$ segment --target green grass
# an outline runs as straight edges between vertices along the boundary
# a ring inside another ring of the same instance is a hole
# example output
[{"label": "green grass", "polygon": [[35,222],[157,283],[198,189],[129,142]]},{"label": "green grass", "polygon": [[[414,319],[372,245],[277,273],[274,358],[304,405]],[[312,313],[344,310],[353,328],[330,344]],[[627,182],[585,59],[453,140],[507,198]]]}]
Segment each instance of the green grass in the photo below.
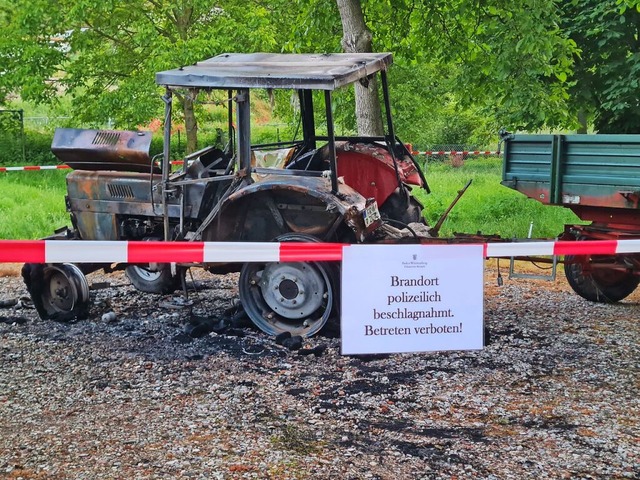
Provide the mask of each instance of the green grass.
[{"label": "green grass", "polygon": [[[523,238],[527,236],[530,223],[534,221],[533,236],[540,238],[553,238],[563,230],[564,224],[578,222],[577,218],[567,209],[545,206],[501,185],[501,159],[479,159],[466,161],[463,167],[454,168],[445,162],[429,162],[425,171],[432,193],[428,195],[424,191],[415,193],[425,206],[425,215],[430,224],[434,225],[461,188],[471,179],[472,184],[451,212],[441,229],[440,237],[452,236],[454,232],[496,234],[506,238]],[[0,173],[0,188],[3,193],[0,199],[0,239],[36,239],[51,235],[55,229],[70,224],[69,217],[64,204],[66,189],[64,178],[68,171],[26,171]]]},{"label": "green grass", "polygon": [[65,209],[65,202],[64,197],[66,192],[65,177],[68,171],[18,171],[12,172],[0,173],[0,190],[3,194],[0,198],[0,239],[38,239],[52,234],[56,228],[70,224],[69,216]]},{"label": "green grass", "polygon": [[561,233],[565,224],[578,223],[578,219],[570,210],[559,207],[546,206],[500,184],[502,163],[500,158],[482,158],[466,160],[462,167],[454,168],[446,161],[429,161],[424,171],[431,191],[428,195],[423,191],[417,191],[416,196],[425,206],[424,214],[430,225],[434,225],[455,197],[468,181],[473,180],[471,185],[450,213],[440,230],[440,237],[452,236],[455,232],[468,233],[497,234],[505,238],[525,238],[528,234],[531,222],[533,222],[532,237],[545,238],[552,238]]}]

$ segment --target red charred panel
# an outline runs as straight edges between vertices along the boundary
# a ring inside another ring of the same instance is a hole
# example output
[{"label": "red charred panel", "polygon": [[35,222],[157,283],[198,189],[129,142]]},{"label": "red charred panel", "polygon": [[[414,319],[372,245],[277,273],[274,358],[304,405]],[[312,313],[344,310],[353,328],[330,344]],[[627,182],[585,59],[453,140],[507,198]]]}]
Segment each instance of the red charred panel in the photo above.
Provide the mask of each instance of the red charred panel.
[{"label": "red charred panel", "polygon": [[[342,142],[338,142],[336,146],[338,169],[338,176],[344,178],[345,183],[353,188],[367,198],[374,198],[381,206],[398,186],[398,180],[395,169],[393,159],[389,152],[381,146],[373,144]],[[403,183],[422,186],[419,174],[414,164],[408,159],[398,161],[398,173]]]}]

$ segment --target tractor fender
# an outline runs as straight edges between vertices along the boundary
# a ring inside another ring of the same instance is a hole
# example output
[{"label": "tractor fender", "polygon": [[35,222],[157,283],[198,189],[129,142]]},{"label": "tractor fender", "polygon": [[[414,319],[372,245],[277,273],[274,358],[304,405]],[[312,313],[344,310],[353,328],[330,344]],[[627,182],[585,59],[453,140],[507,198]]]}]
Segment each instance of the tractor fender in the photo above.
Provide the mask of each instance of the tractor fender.
[{"label": "tractor fender", "polygon": [[[353,188],[367,198],[374,198],[379,206],[382,206],[399,186],[398,177],[403,184],[422,186],[420,175],[414,163],[408,158],[401,158],[397,160],[398,170],[396,174],[393,157],[385,147],[376,143],[348,142],[336,142],[336,152],[339,177],[343,178],[345,183]],[[367,172],[367,175],[362,175],[362,172]]]},{"label": "tractor fender", "polygon": [[363,212],[367,205],[366,199],[352,188],[340,183],[338,194],[332,193],[330,179],[322,177],[295,177],[294,183],[291,176],[274,174],[240,189],[232,194],[222,202],[219,213],[214,220],[203,232],[203,241],[270,241],[277,236],[291,232],[308,234],[327,241],[336,240],[327,237],[338,230],[339,223],[344,223],[352,233],[356,241],[363,241],[370,230],[364,225]]}]

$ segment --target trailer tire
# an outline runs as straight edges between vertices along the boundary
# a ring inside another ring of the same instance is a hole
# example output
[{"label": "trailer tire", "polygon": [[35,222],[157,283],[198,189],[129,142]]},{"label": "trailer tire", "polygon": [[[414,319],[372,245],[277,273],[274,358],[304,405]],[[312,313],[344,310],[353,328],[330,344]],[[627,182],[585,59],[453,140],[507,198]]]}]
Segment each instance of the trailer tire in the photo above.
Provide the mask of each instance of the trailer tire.
[{"label": "trailer tire", "polygon": [[593,269],[591,265],[593,257],[589,256],[566,256],[564,266],[565,275],[570,286],[580,296],[590,301],[601,303],[615,303],[625,298],[633,292],[640,283],[640,277],[628,272],[605,268]]},{"label": "trailer tire", "polygon": [[160,294],[166,294],[171,293],[180,288],[185,272],[184,268],[178,268],[175,276],[172,273],[170,264],[158,264],[155,268],[151,269],[148,265],[130,265],[126,267],[125,272],[126,275],[137,290],[147,293]]}]

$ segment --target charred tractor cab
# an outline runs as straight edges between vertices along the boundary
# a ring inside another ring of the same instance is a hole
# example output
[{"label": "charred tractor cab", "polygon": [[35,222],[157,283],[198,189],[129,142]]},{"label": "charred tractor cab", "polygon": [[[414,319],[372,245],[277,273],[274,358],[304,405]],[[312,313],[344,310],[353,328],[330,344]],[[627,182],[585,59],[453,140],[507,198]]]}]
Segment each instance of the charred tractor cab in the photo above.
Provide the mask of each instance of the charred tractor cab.
[{"label": "charred tractor cab", "polygon": [[[255,242],[370,242],[417,221],[425,228],[420,205],[410,193],[412,187],[428,188],[425,178],[404,144],[394,134],[386,73],[392,54],[254,54],[223,54],[194,65],[156,73],[156,83],[165,88],[164,149],[161,158],[150,158],[150,132],[57,129],[51,149],[56,156],[75,170],[67,176],[67,205],[73,227],[56,233],[51,239],[237,242]],[[273,335],[286,331],[307,337],[319,331],[338,312],[339,265],[329,262],[258,263],[198,265],[212,272],[240,271],[239,297],[249,317],[261,330]],[[42,316],[49,319],[87,316],[88,289],[83,274],[101,268],[123,268],[137,290],[159,294],[168,293],[182,286],[185,269],[195,265],[170,264],[120,265],[25,265],[25,280]],[[219,102],[227,106],[227,146],[209,146],[186,156],[179,169],[172,168],[172,112],[176,97],[195,99],[202,95],[216,94]],[[373,75],[379,76],[384,106],[386,131],[382,137],[337,136],[334,125],[334,91],[358,82],[366,84]],[[268,95],[288,89],[299,118],[299,138],[252,145],[252,96],[258,90]]]}]

